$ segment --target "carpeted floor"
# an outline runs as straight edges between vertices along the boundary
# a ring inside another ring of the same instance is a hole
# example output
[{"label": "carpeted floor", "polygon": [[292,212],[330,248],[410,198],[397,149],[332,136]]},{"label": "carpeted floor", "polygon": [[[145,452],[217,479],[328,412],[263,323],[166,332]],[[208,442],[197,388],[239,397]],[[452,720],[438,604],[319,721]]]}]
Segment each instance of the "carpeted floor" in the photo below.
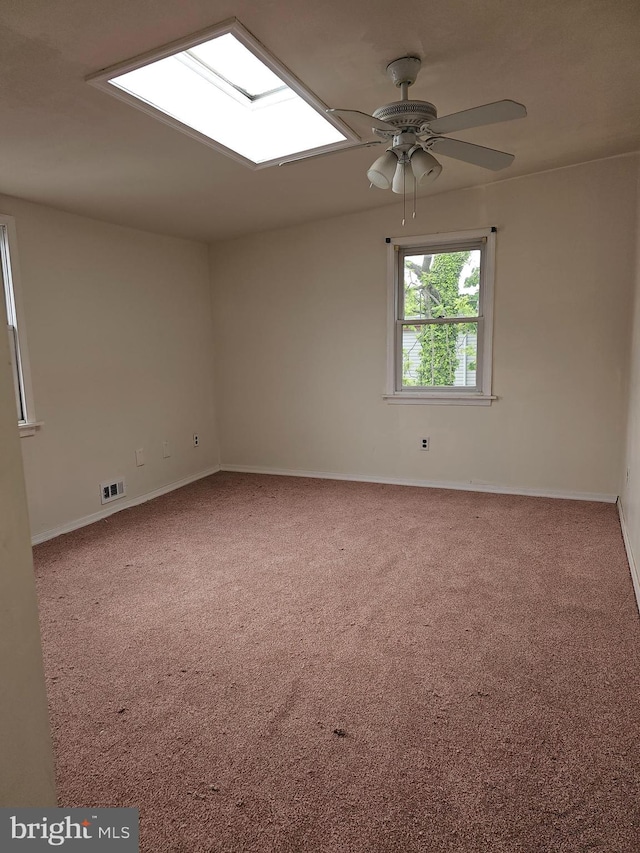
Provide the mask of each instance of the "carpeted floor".
[{"label": "carpeted floor", "polygon": [[640,843],[640,625],[614,505],[343,482],[222,473],[37,547],[35,557],[61,805],[69,806],[140,806],[142,850],[151,853],[397,853],[638,853]]}]

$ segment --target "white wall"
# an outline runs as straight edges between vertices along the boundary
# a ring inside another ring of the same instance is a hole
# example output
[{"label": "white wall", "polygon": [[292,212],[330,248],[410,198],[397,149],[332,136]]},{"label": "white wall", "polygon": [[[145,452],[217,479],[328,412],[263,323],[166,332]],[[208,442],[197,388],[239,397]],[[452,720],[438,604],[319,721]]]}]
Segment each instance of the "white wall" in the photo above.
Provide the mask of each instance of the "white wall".
[{"label": "white wall", "polygon": [[[6,334],[0,337],[0,488],[0,807],[31,806],[35,807],[54,806],[56,802],[52,750],[50,738],[34,580],[33,576],[26,499],[15,410],[15,401]],[[0,299],[0,326],[6,326],[4,299]]]},{"label": "white wall", "polygon": [[[129,497],[142,496],[216,467],[220,459],[216,429],[217,414],[223,465],[449,483],[568,494],[617,495],[622,481],[628,334],[634,262],[637,156],[628,156],[423,199],[417,220],[405,232],[418,234],[494,225],[498,226],[494,391],[501,398],[489,408],[391,405],[383,401],[386,351],[386,269],[384,237],[402,235],[398,205],[211,246],[214,309],[212,326],[207,249],[201,244],[126,229],[0,196],[0,211],[16,217],[20,268],[37,415],[45,426],[22,441],[32,533],[40,537],[102,511],[97,483],[113,476],[126,477]],[[145,449],[146,465],[135,467],[134,450]],[[419,437],[431,437],[430,452],[417,451]],[[218,380],[218,407],[214,413],[212,371]],[[172,456],[162,459],[162,441],[170,441]],[[202,437],[199,449],[191,445],[194,430]]]},{"label": "white wall", "polygon": [[640,575],[637,571],[640,567],[640,168],[637,179],[638,197],[638,214],[636,224],[636,250],[635,295],[632,319],[633,326],[630,350],[630,366],[625,460],[622,493],[620,500],[623,529],[637,597],[640,606]]},{"label": "white wall", "polygon": [[[627,156],[422,199],[417,220],[402,231],[399,205],[217,244],[211,248],[215,336],[218,359],[219,423],[222,465],[469,484],[491,484],[502,488],[568,494],[617,496],[622,469],[629,310],[631,305],[634,246],[636,156]],[[501,398],[490,407],[392,405],[384,402],[386,346],[386,280],[385,237],[493,226],[498,227],[494,351],[494,393]],[[418,451],[418,439],[430,435],[431,451]]]},{"label": "white wall", "polygon": [[[15,216],[23,299],[37,419],[45,424],[34,436],[21,438],[32,532],[37,537],[101,511],[99,482],[118,476],[126,477],[128,498],[140,496],[217,466],[219,455],[214,416],[212,379],[213,349],[207,249],[203,244],[160,236],[90,220],[7,197],[0,197],[0,212]],[[144,448],[145,466],[135,467],[135,449]],[[170,441],[171,457],[163,458],[162,442]],[[201,446],[193,448],[192,433],[199,432]]]}]

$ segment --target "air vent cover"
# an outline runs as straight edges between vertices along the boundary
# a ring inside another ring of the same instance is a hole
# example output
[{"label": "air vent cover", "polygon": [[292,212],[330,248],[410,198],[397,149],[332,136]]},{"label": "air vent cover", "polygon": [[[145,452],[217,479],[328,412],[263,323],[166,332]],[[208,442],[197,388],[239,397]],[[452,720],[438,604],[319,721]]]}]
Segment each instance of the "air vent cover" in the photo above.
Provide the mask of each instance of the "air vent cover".
[{"label": "air vent cover", "polygon": [[126,494],[125,482],[124,479],[120,479],[112,481],[100,483],[101,503],[105,504],[120,498]]}]

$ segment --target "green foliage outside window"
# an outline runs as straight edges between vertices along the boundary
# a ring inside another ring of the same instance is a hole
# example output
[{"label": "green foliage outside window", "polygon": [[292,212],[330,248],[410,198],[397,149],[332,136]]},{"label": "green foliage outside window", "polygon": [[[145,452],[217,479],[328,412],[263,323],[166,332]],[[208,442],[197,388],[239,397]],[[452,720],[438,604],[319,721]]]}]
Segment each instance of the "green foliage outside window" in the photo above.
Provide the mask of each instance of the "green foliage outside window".
[{"label": "green foliage outside window", "polygon": [[[478,316],[480,266],[473,268],[461,283],[461,274],[471,255],[470,250],[421,256],[415,256],[423,262],[419,265],[409,257],[405,257],[404,289],[405,299],[404,320],[412,318],[428,319],[432,318]],[[460,358],[459,343],[461,335],[478,331],[476,322],[448,324],[428,324],[416,326],[419,351],[419,365],[413,376],[409,376],[410,360],[408,351],[403,349],[403,385],[408,386],[453,386]],[[476,365],[472,363],[466,366],[473,371]]]}]

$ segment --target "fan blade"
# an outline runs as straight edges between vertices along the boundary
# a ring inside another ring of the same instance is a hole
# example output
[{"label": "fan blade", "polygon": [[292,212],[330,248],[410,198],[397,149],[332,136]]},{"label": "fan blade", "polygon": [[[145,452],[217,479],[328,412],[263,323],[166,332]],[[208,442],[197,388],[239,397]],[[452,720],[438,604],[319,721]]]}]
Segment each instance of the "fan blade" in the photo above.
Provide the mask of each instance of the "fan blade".
[{"label": "fan blade", "polygon": [[329,151],[323,151],[318,153],[304,154],[280,161],[277,165],[282,166],[298,162],[305,160],[314,159],[356,149],[367,148],[382,144],[384,140],[377,140],[354,145],[347,146]]},{"label": "fan blade", "polygon": [[515,155],[454,139],[439,137],[428,142],[428,147],[430,151],[495,171],[505,168],[513,162]]},{"label": "fan blade", "polygon": [[354,110],[330,109],[326,112],[332,113],[341,118],[361,136],[371,135],[373,129],[385,130],[394,133],[399,133],[398,128],[387,122],[383,121],[363,112]]},{"label": "fan blade", "polygon": [[523,105],[511,100],[502,100],[448,115],[429,123],[429,129],[438,134],[447,134],[470,128],[521,118],[527,115],[526,109]]}]

